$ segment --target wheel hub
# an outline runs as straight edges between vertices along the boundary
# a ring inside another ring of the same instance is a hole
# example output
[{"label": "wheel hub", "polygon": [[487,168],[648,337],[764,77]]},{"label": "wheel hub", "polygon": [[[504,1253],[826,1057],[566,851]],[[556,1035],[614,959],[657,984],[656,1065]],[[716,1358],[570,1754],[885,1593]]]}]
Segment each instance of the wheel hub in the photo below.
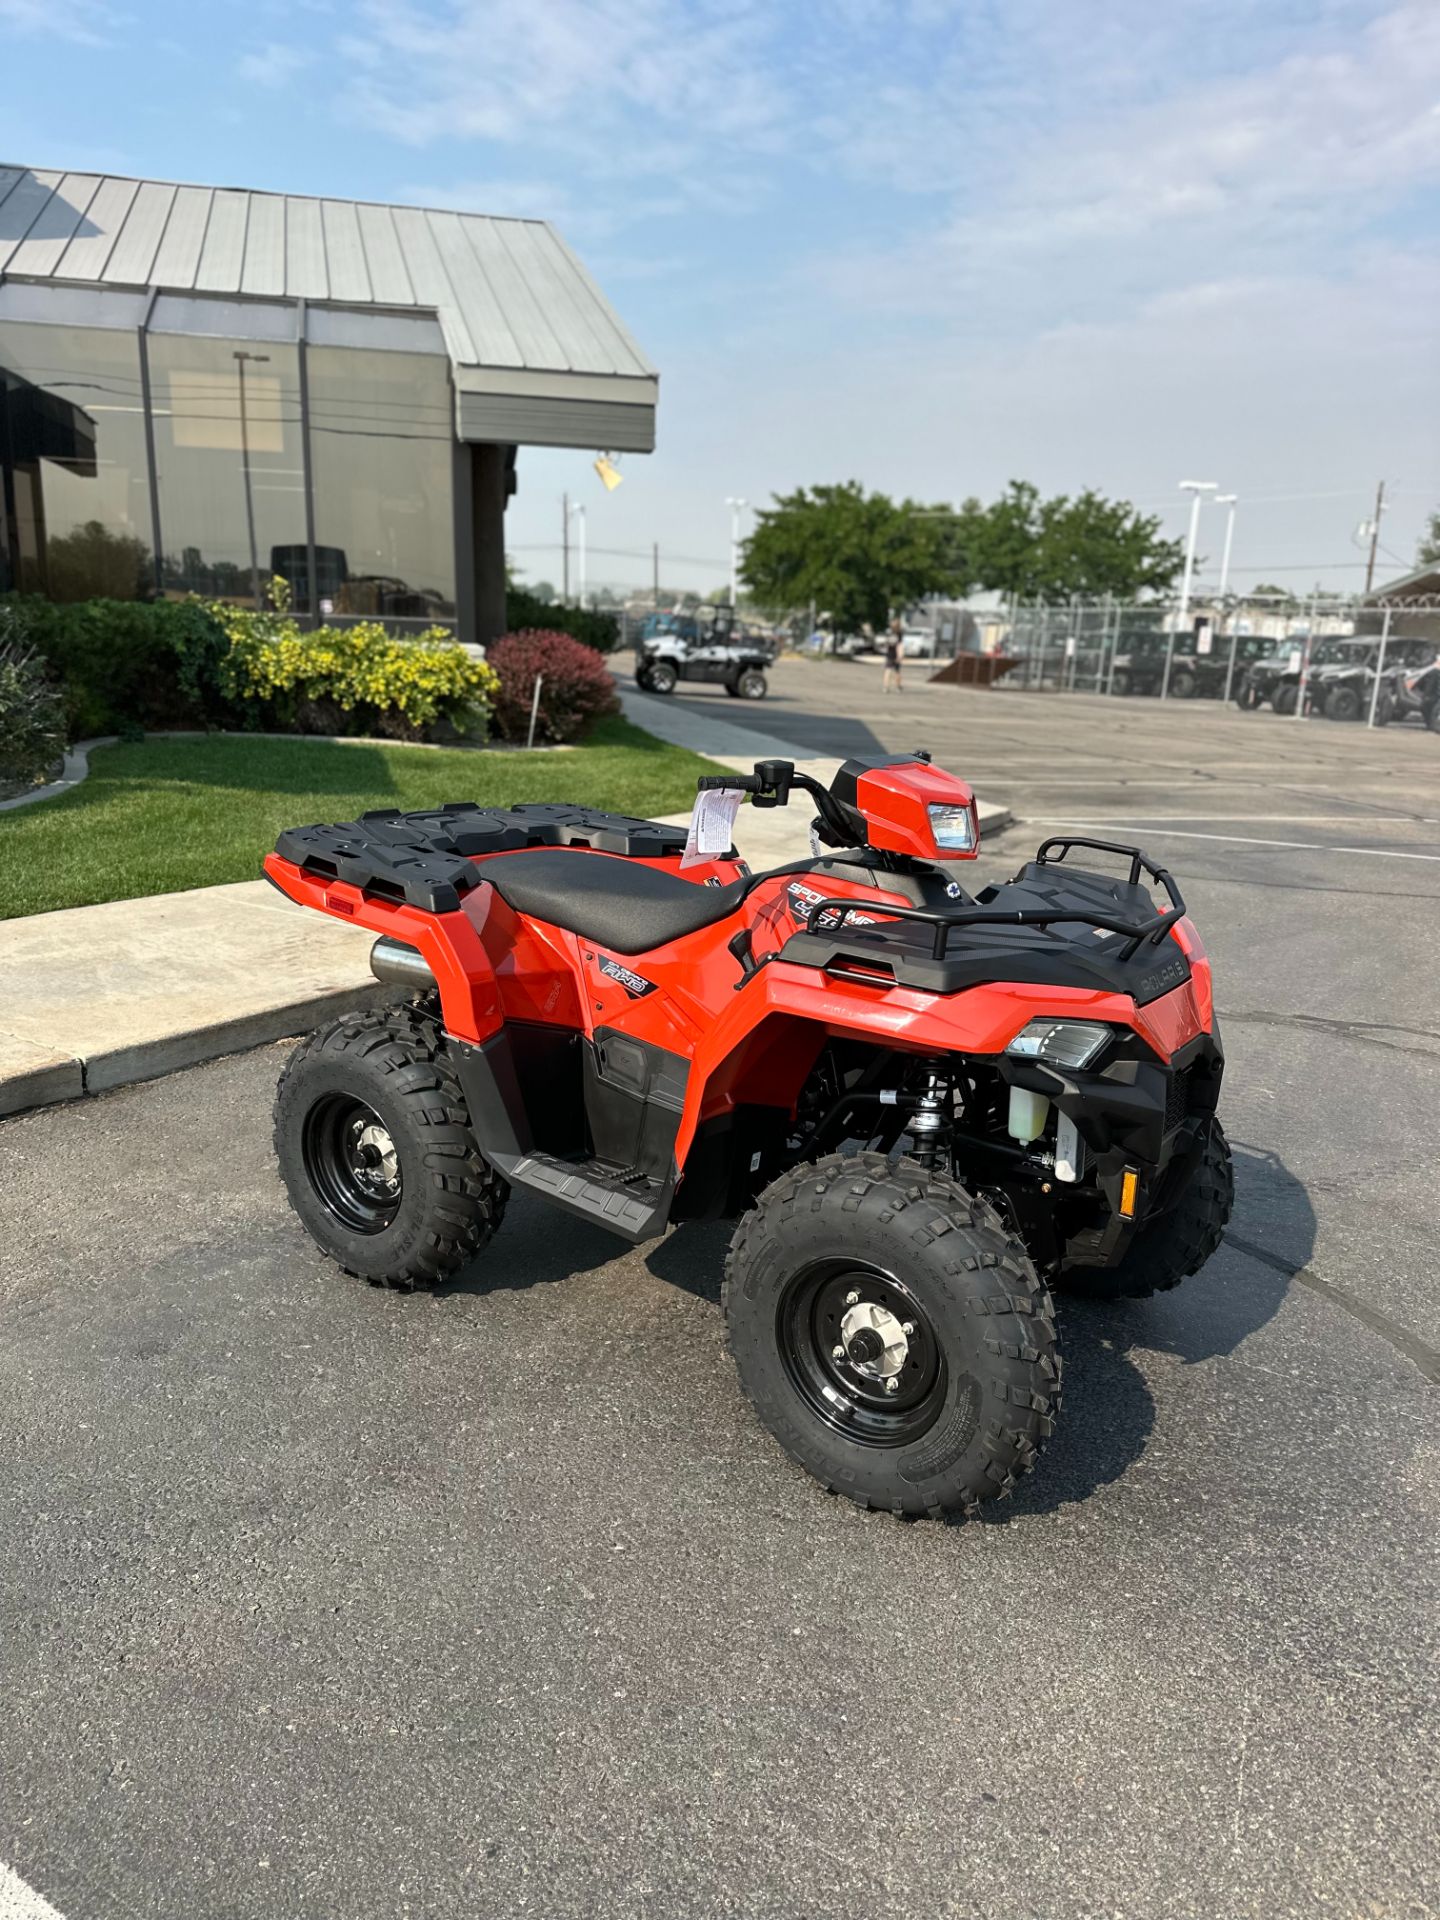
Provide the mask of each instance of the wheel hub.
[{"label": "wheel hub", "polygon": [[856,1372],[870,1379],[886,1380],[900,1375],[909,1356],[909,1342],[903,1323],[885,1307],[877,1303],[863,1300],[848,1307],[840,1323],[840,1334],[846,1361]]},{"label": "wheel hub", "polygon": [[398,1194],[400,1186],[398,1156],[389,1131],[378,1122],[357,1117],[350,1123],[347,1140],[351,1171],[358,1185],[366,1192],[381,1200],[391,1200]]}]

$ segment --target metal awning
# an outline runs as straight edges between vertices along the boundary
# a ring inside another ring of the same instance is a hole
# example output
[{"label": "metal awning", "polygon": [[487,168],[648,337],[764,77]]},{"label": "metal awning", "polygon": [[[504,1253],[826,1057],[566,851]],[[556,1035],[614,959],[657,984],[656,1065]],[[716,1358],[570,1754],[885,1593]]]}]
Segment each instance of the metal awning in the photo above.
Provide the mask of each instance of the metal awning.
[{"label": "metal awning", "polygon": [[[579,261],[548,222],[0,165],[0,283],[72,294],[81,287],[247,302],[306,302],[308,309],[435,316],[453,371],[460,439],[648,451],[653,448],[658,375]],[[26,318],[46,318],[38,292],[26,298]],[[57,301],[56,321],[70,319]]]}]

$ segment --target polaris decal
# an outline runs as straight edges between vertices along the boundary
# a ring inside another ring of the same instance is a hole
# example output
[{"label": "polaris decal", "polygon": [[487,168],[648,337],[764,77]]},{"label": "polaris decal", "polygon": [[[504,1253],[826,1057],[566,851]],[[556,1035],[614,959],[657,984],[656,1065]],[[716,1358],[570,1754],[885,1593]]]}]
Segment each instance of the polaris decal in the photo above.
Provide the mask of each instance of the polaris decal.
[{"label": "polaris decal", "polygon": [[655,984],[611,957],[601,955],[598,961],[600,971],[606,976],[622,985],[631,997],[642,997],[655,990]]},{"label": "polaris decal", "polygon": [[[791,917],[801,926],[808,926],[814,908],[826,897],[823,893],[795,881],[786,885]],[[818,929],[832,930],[840,924],[842,915],[839,909],[830,908],[814,923]],[[852,926],[876,924],[875,917],[860,911],[852,911],[844,916],[846,924]]]}]

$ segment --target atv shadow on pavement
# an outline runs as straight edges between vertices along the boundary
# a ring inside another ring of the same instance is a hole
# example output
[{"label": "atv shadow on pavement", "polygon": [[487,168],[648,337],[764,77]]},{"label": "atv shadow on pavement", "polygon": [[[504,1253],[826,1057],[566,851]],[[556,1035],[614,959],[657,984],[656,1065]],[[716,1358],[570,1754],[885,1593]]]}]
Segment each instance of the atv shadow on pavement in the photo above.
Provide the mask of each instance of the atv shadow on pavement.
[{"label": "atv shadow on pavement", "polygon": [[[1155,1403],[1143,1372],[1132,1356],[1148,1351],[1196,1364],[1231,1354],[1276,1314],[1296,1272],[1308,1264],[1314,1244],[1315,1216],[1305,1187],[1271,1152],[1232,1142],[1237,1188],[1233,1229],[1242,1240],[1263,1244],[1285,1259],[1288,1275],[1225,1242],[1206,1267],[1172,1292],[1146,1299],[1103,1302],[1057,1293],[1058,1326],[1065,1367],[1065,1399],[1056,1429],[1033,1474],[1020,1482],[1011,1500],[980,1509],[981,1523],[1000,1527],[1019,1518],[1050,1513],[1120,1479],[1143,1454],[1155,1422]],[[645,1262],[652,1275],[718,1307],[724,1258],[732,1227],[722,1221],[687,1224],[650,1249]]]},{"label": "atv shadow on pavement", "polygon": [[[1155,1421],[1155,1404],[1147,1381],[1131,1355],[1148,1351],[1195,1365],[1233,1353],[1276,1314],[1295,1274],[1307,1264],[1314,1248],[1315,1216],[1306,1188],[1271,1151],[1232,1140],[1236,1185],[1235,1214],[1226,1240],[1205,1267],[1173,1291],[1142,1300],[1102,1302],[1058,1294],[1060,1344],[1065,1364],[1065,1400],[1056,1430],[1033,1475],[1020,1483],[1011,1501],[981,1510],[981,1523],[1001,1526],[1023,1516],[1047,1514],[1120,1478],[1143,1453]],[[1288,1273],[1259,1261],[1230,1242],[1231,1234],[1283,1250]]]}]

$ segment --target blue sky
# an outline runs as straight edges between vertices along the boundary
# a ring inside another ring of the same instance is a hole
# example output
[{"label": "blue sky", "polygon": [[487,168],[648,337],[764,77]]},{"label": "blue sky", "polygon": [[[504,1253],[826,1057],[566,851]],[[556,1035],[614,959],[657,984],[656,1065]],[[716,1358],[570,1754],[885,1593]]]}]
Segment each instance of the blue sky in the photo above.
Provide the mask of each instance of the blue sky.
[{"label": "blue sky", "polygon": [[[748,0],[204,0],[0,0],[5,161],[546,216],[561,226],[662,371],[659,452],[626,460],[624,487],[606,496],[583,454],[525,454],[509,538],[530,577],[554,576],[562,489],[586,501],[593,581],[642,581],[651,539],[660,540],[667,578],[709,587],[724,577],[732,493],[758,503],[793,485],[844,477],[937,500],[991,494],[1016,475],[1055,491],[1094,485],[1183,520],[1177,480],[1207,477],[1238,493],[1236,583],[1352,585],[1363,577],[1351,535],[1383,475],[1393,490],[1382,567],[1402,572],[1440,488],[1440,13],[1434,0],[831,0],[827,5]],[[1218,558],[1221,526],[1214,512],[1201,546]]]}]

